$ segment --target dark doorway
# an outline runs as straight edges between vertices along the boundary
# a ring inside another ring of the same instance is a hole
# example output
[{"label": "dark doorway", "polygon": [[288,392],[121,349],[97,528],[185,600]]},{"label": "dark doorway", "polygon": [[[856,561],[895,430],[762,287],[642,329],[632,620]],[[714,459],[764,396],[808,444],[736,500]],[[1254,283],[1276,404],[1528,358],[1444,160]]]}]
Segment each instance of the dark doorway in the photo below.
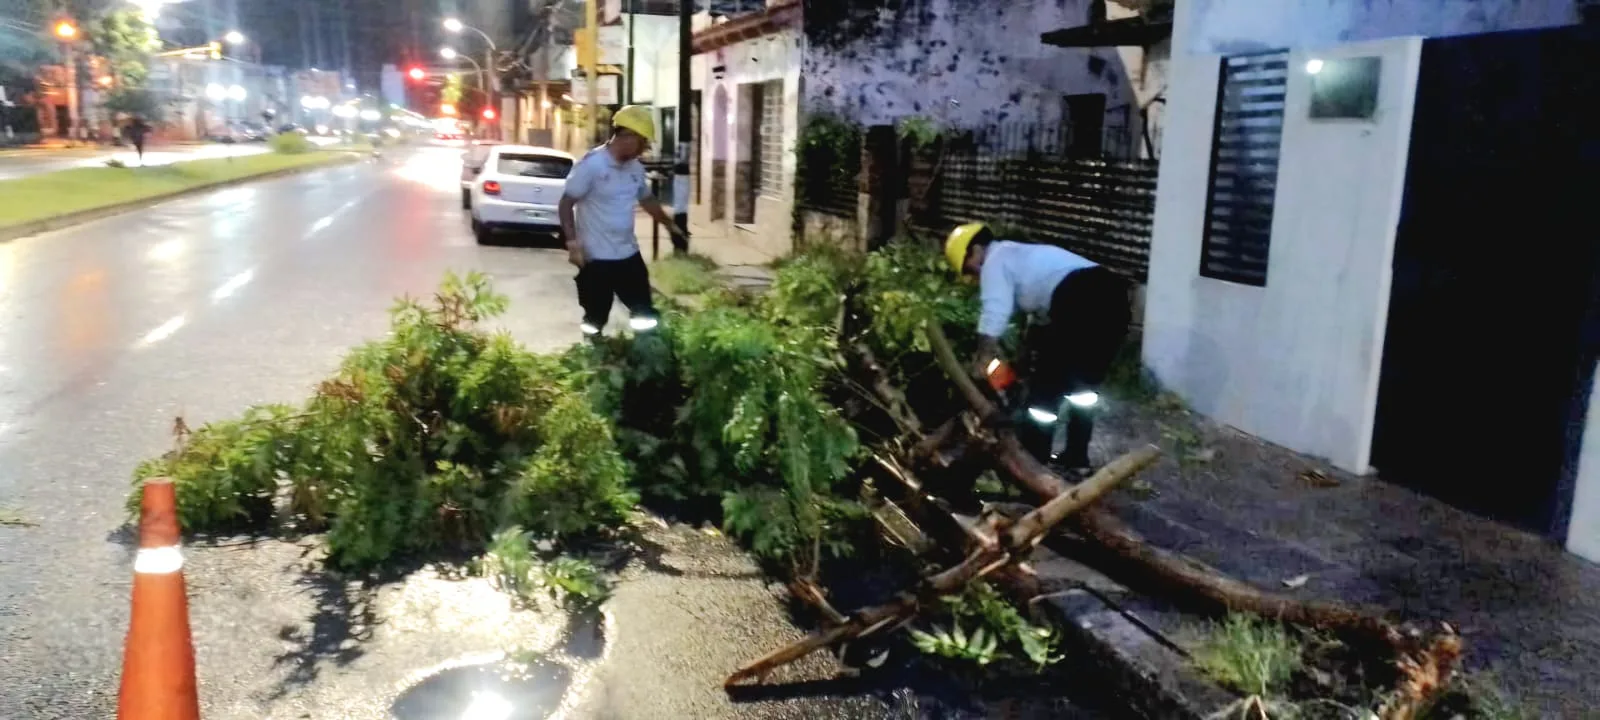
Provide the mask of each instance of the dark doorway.
[{"label": "dark doorway", "polygon": [[1375,428],[1373,463],[1383,478],[1416,488],[1466,509],[1552,537],[1564,538],[1575,478],[1576,460],[1600,337],[1600,281],[1600,125],[1591,117],[1600,100],[1594,30],[1579,27],[1428,40],[1424,43],[1401,220],[1399,224]]},{"label": "dark doorway", "polygon": [[1065,150],[1068,155],[1079,157],[1098,157],[1103,153],[1105,119],[1107,107],[1107,96],[1102,93],[1064,95],[1063,104],[1068,125],[1067,142]]}]

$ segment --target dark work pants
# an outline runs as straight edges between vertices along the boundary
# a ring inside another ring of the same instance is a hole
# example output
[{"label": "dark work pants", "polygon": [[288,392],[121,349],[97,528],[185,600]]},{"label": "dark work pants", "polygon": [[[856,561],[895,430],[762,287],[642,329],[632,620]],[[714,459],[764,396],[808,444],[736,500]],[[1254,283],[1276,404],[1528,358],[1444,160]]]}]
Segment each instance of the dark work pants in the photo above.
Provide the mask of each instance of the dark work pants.
[{"label": "dark work pants", "polygon": [[634,317],[654,318],[656,314],[653,303],[647,268],[640,253],[627,258],[618,260],[590,260],[583,265],[575,277],[579,301],[584,313],[583,322],[598,329],[603,329],[608,321],[614,297],[619,298]]},{"label": "dark work pants", "polygon": [[[1131,317],[1127,282],[1103,266],[1074,271],[1064,278],[1053,293],[1048,322],[1034,330],[1027,346],[1033,357],[1028,387],[1030,406],[1056,412],[1066,394],[1099,389],[1127,333]],[[1093,429],[1093,408],[1083,408],[1067,402],[1067,442],[1060,461],[1066,467],[1089,467],[1087,449]],[[1051,435],[1040,431],[1044,439],[1034,438],[1031,447],[1042,460],[1048,460]]]}]

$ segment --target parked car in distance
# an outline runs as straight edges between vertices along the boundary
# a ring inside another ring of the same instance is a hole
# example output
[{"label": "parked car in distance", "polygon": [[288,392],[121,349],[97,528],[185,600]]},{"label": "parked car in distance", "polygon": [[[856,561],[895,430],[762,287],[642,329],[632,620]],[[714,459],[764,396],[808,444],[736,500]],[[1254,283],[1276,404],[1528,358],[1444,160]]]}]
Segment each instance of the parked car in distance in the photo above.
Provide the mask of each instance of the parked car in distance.
[{"label": "parked car in distance", "polygon": [[463,161],[461,175],[462,209],[471,209],[472,190],[474,182],[483,169],[491,148],[499,142],[491,140],[479,140],[472,142],[462,156]]},{"label": "parked car in distance", "polygon": [[495,231],[505,229],[559,232],[560,222],[556,208],[565,188],[565,181],[574,163],[573,156],[553,149],[519,145],[491,145],[488,150],[482,170],[473,181],[470,200],[473,232],[479,244],[486,243]]}]

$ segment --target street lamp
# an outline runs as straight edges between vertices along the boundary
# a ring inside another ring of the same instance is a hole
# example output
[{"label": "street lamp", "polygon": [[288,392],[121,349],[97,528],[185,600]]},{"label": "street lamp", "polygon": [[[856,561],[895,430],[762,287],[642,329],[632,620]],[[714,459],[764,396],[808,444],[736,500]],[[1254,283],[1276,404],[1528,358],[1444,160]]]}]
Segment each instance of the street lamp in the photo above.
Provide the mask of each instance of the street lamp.
[{"label": "street lamp", "polygon": [[76,38],[78,34],[78,29],[72,22],[63,20],[59,22],[54,26],[53,31],[56,37],[62,40],[70,41]]},{"label": "street lamp", "polygon": [[487,83],[487,74],[495,72],[496,67],[494,57],[500,53],[492,37],[480,29],[466,25],[457,18],[451,17],[443,20],[443,26],[447,31],[458,34],[465,30],[470,30],[483,38],[487,45],[484,63],[479,67],[480,73],[480,85],[484,91],[487,106],[493,107],[496,103],[494,90]]},{"label": "street lamp", "polygon": [[241,32],[234,30],[226,33],[223,37],[224,41],[232,45],[239,45],[246,42],[246,38]]},{"label": "street lamp", "polygon": [[458,52],[454,49],[450,47],[445,47],[440,50],[440,54],[443,59],[450,60],[456,60],[459,56]]}]

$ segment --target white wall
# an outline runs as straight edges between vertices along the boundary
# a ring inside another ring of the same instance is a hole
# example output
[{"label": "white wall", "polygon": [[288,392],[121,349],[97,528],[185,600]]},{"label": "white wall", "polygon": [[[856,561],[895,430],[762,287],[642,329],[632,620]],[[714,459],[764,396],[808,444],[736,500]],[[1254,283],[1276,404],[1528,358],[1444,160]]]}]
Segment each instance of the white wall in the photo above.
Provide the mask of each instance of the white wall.
[{"label": "white wall", "polygon": [[[1401,207],[1421,38],[1401,38],[1291,54],[1266,287],[1254,287],[1200,277],[1199,270],[1220,59],[1217,55],[1176,56],[1172,64],[1145,315],[1143,359],[1161,380],[1200,411],[1220,421],[1294,450],[1321,456],[1355,473],[1368,470],[1395,233]],[[1383,62],[1377,113],[1373,121],[1312,121],[1307,118],[1310,79],[1302,69],[1309,58],[1382,56]]]},{"label": "white wall", "polygon": [[1573,24],[1578,19],[1575,0],[1179,0],[1179,13],[1192,13],[1192,21],[1175,32],[1176,44],[1192,52],[1228,54],[1280,48],[1298,48],[1403,36],[1434,37]]},{"label": "white wall", "polygon": [[[784,89],[783,110],[783,143],[791,151],[798,141],[802,38],[798,29],[789,29],[779,33],[734,44],[693,58],[692,79],[702,91],[699,139],[701,158],[700,172],[694,181],[700,183],[703,202],[691,205],[691,219],[699,225],[711,225],[711,203],[723,203],[726,209],[722,229],[727,236],[768,258],[785,255],[792,249],[793,193],[787,191],[781,199],[757,194],[754,224],[734,226],[737,163],[743,159],[739,117],[749,111],[741,106],[741,85],[782,80]],[[720,154],[728,167],[723,197],[712,196],[712,169]],[[727,143],[719,149],[715,100],[719,87],[727,93],[728,105],[721,130]],[[796,160],[792,151],[783,152],[781,174],[785,189],[793,189]],[[711,70],[719,66],[725,69],[720,79]]]},{"label": "white wall", "polygon": [[[1043,44],[1040,34],[1087,23],[1089,0],[1037,0],[1002,2],[991,0],[928,0],[893,4],[880,0],[860,0],[856,6],[879,6],[877,24],[846,43],[813,41],[808,45],[805,61],[807,108],[820,106],[865,125],[889,124],[904,116],[923,115],[951,128],[982,128],[998,123],[1058,123],[1062,114],[1061,99],[1066,94],[1105,93],[1107,109],[1130,104],[1130,124],[1136,125],[1139,96],[1131,81],[1137,71],[1116,48],[1067,49]],[[1107,6],[1110,18],[1123,10]],[[828,35],[823,27],[807,37]]]},{"label": "white wall", "polygon": [[1591,561],[1600,563],[1600,367],[1596,367],[1594,389],[1591,393],[1578,464],[1576,482],[1567,540],[1567,550]]}]

